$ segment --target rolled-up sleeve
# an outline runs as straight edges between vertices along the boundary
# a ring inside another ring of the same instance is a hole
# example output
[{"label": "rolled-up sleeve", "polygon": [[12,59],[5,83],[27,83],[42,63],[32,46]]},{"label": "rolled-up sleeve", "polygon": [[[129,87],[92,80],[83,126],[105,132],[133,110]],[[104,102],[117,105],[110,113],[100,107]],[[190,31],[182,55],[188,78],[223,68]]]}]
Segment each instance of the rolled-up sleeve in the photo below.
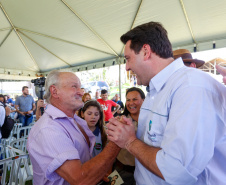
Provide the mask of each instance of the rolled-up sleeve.
[{"label": "rolled-up sleeve", "polygon": [[156,160],[157,165],[164,177],[167,183],[176,185],[183,184],[192,184],[196,182],[198,175],[202,173],[212,157],[214,153],[214,146],[218,139],[217,133],[218,133],[217,129],[223,128],[220,118],[217,114],[218,110],[215,109],[221,109],[221,100],[219,96],[215,99],[212,91],[198,87],[186,87],[184,88],[180,88],[172,97],[171,102],[173,102],[170,109],[169,118],[161,145],[162,150],[157,153]]},{"label": "rolled-up sleeve", "polygon": [[[39,161],[39,166],[45,174],[46,178],[51,181],[54,181],[61,178],[55,171],[57,169],[67,160],[80,159],[78,151],[73,143],[70,138],[59,129],[57,129],[45,128],[40,130],[38,134],[35,136],[35,140],[32,141],[34,142],[29,143],[28,150],[29,148],[29,153],[35,160],[32,161]],[[33,172],[35,173],[39,173],[38,170],[37,172]]]}]

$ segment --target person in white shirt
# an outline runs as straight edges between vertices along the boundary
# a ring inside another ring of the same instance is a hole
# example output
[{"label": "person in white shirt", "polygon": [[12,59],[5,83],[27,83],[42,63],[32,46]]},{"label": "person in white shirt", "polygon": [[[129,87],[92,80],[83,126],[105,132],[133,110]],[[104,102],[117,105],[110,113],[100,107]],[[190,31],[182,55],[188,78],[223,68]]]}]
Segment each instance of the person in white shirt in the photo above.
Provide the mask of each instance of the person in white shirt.
[{"label": "person in white shirt", "polygon": [[156,22],[151,22],[138,26],[121,36],[121,40],[125,45],[124,53],[126,61],[126,70],[131,70],[137,75],[137,84],[147,86],[147,95],[141,107],[138,122],[138,127],[136,136],[134,126],[130,118],[124,118],[125,125],[113,117],[110,119],[107,128],[108,139],[116,143],[119,147],[127,149],[131,154],[135,156],[135,179],[137,185],[167,185],[171,184],[178,185],[202,185],[206,184],[215,185],[225,185],[226,179],[226,167],[225,163],[226,159],[226,90],[224,86],[209,75],[202,71],[184,65],[182,58],[174,60],[173,56],[172,47],[167,35],[167,32],[161,24]]}]

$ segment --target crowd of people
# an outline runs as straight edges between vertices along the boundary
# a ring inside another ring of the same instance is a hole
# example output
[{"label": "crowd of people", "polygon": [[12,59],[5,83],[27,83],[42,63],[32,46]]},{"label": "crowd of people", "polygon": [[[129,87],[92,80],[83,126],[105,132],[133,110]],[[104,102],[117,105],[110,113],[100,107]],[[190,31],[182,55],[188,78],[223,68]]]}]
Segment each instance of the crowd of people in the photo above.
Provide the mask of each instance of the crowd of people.
[{"label": "crowd of people", "polygon": [[[135,75],[136,81],[135,87],[127,88],[125,106],[117,92],[111,100],[108,99],[108,91],[104,89],[92,99],[91,95],[82,88],[80,80],[74,73],[54,70],[48,74],[45,84],[45,101],[40,99],[37,103],[36,117],[37,121],[30,131],[27,147],[33,168],[33,181],[34,185],[45,184],[85,184],[89,185],[96,184],[115,184],[120,175],[125,185],[160,185],[176,184],[185,185],[192,184],[196,185],[213,184],[223,185],[226,181],[225,171],[226,149],[226,87],[205,73],[197,69],[205,63],[203,60],[193,59],[191,53],[185,49],[180,49],[173,51],[165,29],[159,22],[150,22],[134,28],[121,36],[121,40],[125,45],[124,54],[126,61],[126,71],[132,70]],[[22,95],[17,98],[15,102],[7,102],[14,106],[24,127],[30,124],[36,107],[33,97],[28,94],[28,87],[24,86],[22,90]],[[0,94],[0,126],[4,123],[3,115],[10,113],[6,106],[4,96]],[[215,66],[223,77],[223,81],[226,86],[226,68],[219,66]],[[117,178],[107,178],[115,169],[118,173]],[[143,92],[137,85],[146,85],[147,93]],[[43,116],[40,108],[45,108]]]}]

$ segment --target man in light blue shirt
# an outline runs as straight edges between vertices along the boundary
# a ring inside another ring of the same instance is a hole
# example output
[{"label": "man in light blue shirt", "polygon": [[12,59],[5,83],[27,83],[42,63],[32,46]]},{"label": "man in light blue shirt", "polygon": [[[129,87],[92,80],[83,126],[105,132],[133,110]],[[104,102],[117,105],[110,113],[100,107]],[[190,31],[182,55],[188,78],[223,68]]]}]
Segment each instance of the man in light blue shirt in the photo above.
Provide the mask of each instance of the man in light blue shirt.
[{"label": "man in light blue shirt", "polygon": [[128,151],[136,157],[136,162],[135,177],[137,185],[167,185],[172,184],[177,185],[191,185],[189,184],[202,185],[206,184],[215,185],[223,185],[226,181],[226,164],[225,166],[226,157],[226,88],[210,76],[201,71],[194,68],[189,68],[184,65],[181,58],[174,60],[173,58],[171,45],[167,36],[167,32],[160,23],[152,22],[139,26],[128,32],[120,38],[125,45],[126,70],[132,70],[137,76],[138,85],[146,85],[148,92],[141,108],[138,123],[137,135],[135,135],[134,127],[130,119],[124,118],[125,125],[113,118],[107,126],[108,128],[107,134],[109,139]]}]

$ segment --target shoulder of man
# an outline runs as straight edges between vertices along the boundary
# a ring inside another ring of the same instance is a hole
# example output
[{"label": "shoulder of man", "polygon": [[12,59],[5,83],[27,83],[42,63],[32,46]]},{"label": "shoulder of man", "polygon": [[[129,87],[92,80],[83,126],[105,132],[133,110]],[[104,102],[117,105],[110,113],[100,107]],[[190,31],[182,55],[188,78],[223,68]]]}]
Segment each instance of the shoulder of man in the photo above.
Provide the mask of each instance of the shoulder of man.
[{"label": "shoulder of man", "polygon": [[101,99],[97,99],[98,102],[101,103],[104,101]]}]

